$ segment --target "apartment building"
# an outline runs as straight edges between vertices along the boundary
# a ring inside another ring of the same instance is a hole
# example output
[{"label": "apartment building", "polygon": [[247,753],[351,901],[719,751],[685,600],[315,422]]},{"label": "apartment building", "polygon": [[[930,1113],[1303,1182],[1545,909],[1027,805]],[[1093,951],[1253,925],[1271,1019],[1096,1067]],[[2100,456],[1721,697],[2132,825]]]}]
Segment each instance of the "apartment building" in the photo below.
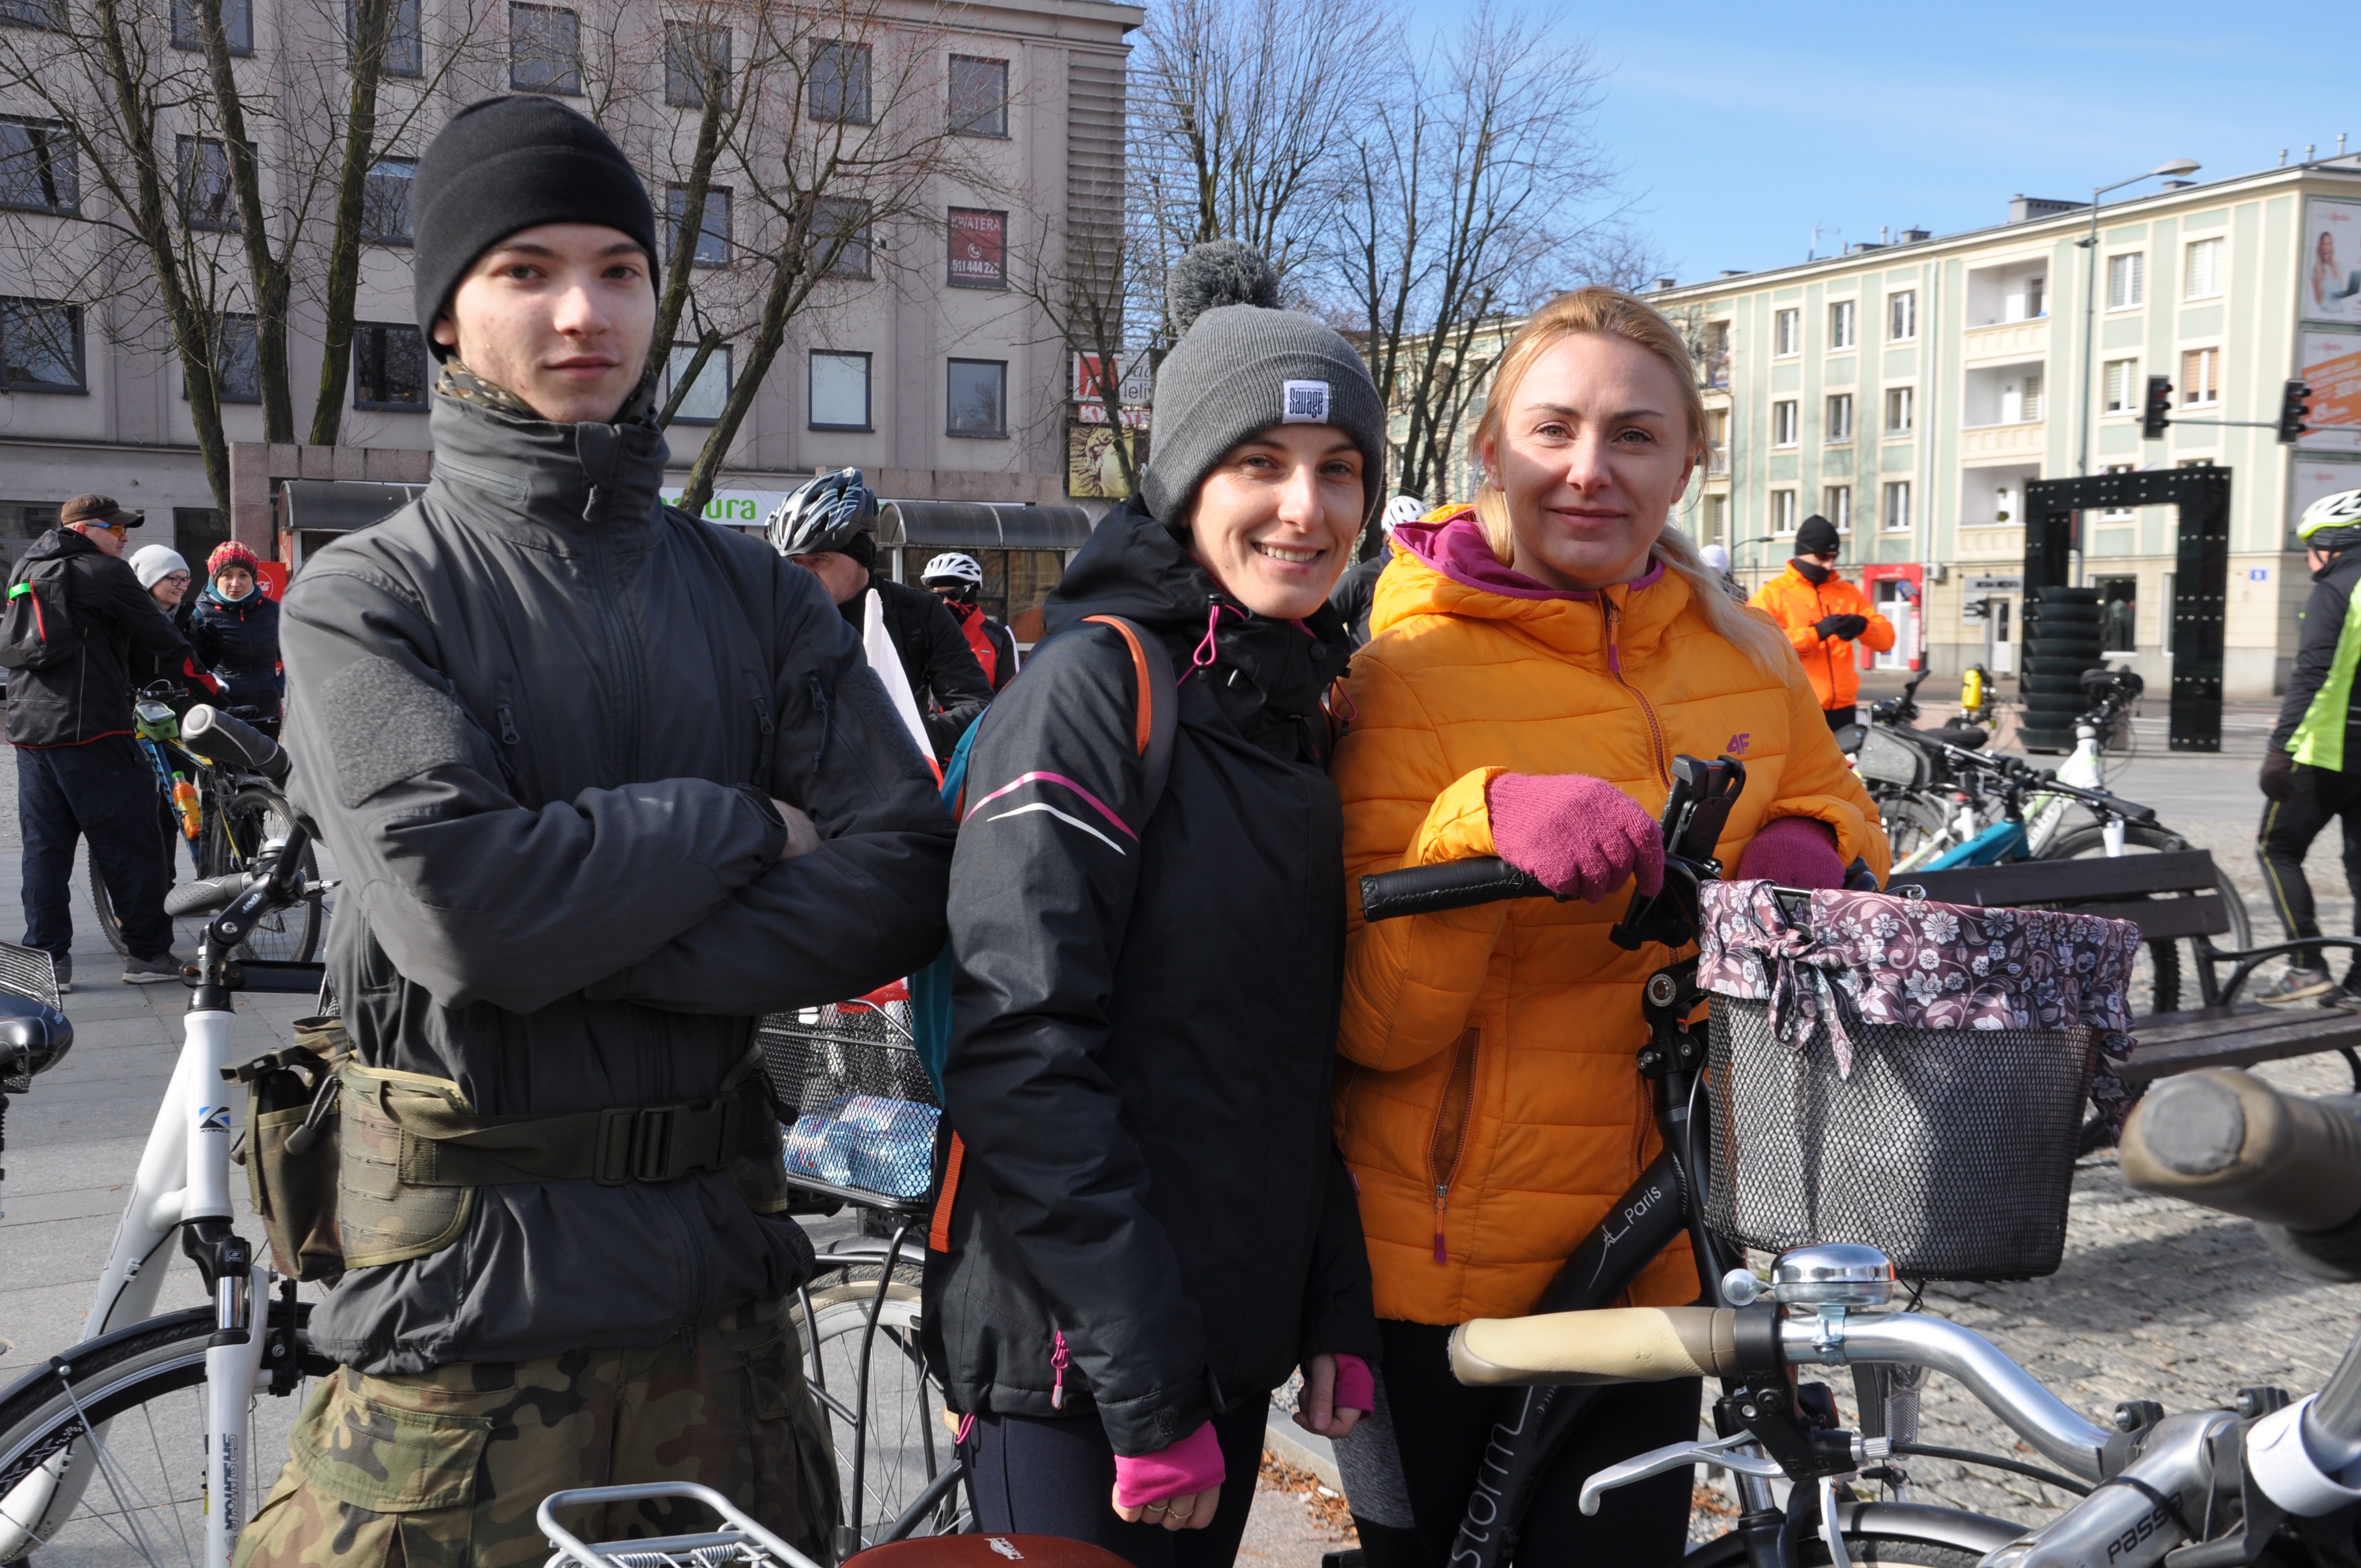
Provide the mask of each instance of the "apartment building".
[{"label": "apartment building", "polygon": [[[786,25],[764,0],[580,0],[577,5],[478,0],[404,0],[397,5],[379,122],[409,127],[370,169],[343,447],[425,450],[432,363],[412,318],[409,192],[418,153],[455,107],[501,92],[544,92],[598,116],[642,170],[668,232],[688,220],[677,173],[694,150],[700,79],[682,65],[685,39],[742,65],[766,47],[792,62],[748,146],[845,125],[905,125],[896,145],[940,149],[889,213],[840,201],[850,243],[796,317],[729,451],[713,516],[743,522],[818,469],[859,465],[887,498],[1017,503],[1067,500],[1070,356],[1037,301],[1070,231],[1104,222],[1121,198],[1126,36],[1145,13],[1112,0],[840,0]],[[85,293],[102,269],[49,263],[121,243],[106,186],[38,93],[0,88],[0,549],[14,557],[77,491],[105,490],[148,517],[134,542],[171,540],[192,555],[228,532],[202,464],[181,365],[160,328],[151,289]],[[348,0],[226,0],[225,19],[242,93],[259,108],[252,142],[276,199],[296,201],[343,109]],[[717,168],[696,251],[700,299],[730,333],[681,397],[669,435],[675,482],[684,481],[745,359],[780,202],[761,165]],[[157,129],[176,156],[178,212],[193,245],[237,231],[223,142],[167,109]],[[263,441],[253,323],[239,267],[217,262],[209,279],[223,291],[223,416],[230,443]],[[298,433],[307,424],[319,378],[323,326],[316,276],[300,275],[287,315]],[[133,0],[151,6],[130,25],[162,71],[203,67],[187,0]],[[72,0],[0,0],[0,28],[44,50]],[[682,347],[663,370],[667,398],[694,352]],[[812,36],[780,45],[782,26],[804,26]],[[77,68],[60,41],[59,70]]]},{"label": "apartment building", "polygon": [[[1711,455],[1683,506],[1682,521],[1699,540],[1726,543],[1749,587],[1783,568],[1800,519],[1820,512],[1848,535],[1847,563],[1904,632],[1882,664],[1955,673],[1972,663],[2012,673],[2020,613],[2025,486],[2035,478],[2212,462],[2232,470],[2232,508],[2224,696],[2262,699],[2283,688],[2308,580],[2290,531],[2297,514],[2317,496],[2361,485],[2361,159],[2341,159],[2204,182],[2177,181],[2100,209],[2094,251],[2088,204],[2017,197],[2004,224],[1940,238],[1917,231],[1802,265],[1658,289],[1648,296],[1692,335],[1707,384]],[[2171,507],[2085,514],[2079,580],[2103,588],[2111,662],[2131,663],[2159,691],[2169,680],[2176,529]],[[2297,376],[2315,386],[2314,432],[2290,448],[2270,430],[2199,421],[2276,422],[2284,381]],[[2169,378],[2174,423],[2160,441],[2143,440],[2139,418],[2148,376]]]}]

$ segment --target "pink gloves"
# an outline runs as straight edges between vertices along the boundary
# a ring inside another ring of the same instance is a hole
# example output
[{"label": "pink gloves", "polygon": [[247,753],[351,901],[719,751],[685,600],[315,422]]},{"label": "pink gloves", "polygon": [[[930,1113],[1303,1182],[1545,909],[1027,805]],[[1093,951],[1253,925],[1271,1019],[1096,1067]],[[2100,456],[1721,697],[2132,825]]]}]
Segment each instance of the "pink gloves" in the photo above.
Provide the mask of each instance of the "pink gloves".
[{"label": "pink gloves", "polygon": [[1336,1372],[1331,1408],[1357,1409],[1365,1413],[1374,1410],[1374,1376],[1365,1359],[1347,1353],[1335,1353]]},{"label": "pink gloves", "polygon": [[1495,849],[1502,860],[1537,878],[1555,894],[1598,904],[1636,873],[1640,892],[1653,895],[1663,888],[1664,855],[1660,827],[1627,795],[1605,780],[1580,774],[1538,775],[1505,773],[1493,778],[1486,791]]},{"label": "pink gloves", "polygon": [[1792,817],[1774,819],[1758,831],[1741,858],[1736,881],[1769,880],[1782,886],[1806,889],[1842,887],[1846,870],[1837,850],[1833,829],[1817,819]]},{"label": "pink gloves", "polygon": [[1115,1455],[1116,1501],[1121,1508],[1136,1508],[1178,1497],[1190,1497],[1224,1483],[1224,1463],[1213,1428],[1209,1420],[1177,1442],[1159,1452],[1137,1456]]}]

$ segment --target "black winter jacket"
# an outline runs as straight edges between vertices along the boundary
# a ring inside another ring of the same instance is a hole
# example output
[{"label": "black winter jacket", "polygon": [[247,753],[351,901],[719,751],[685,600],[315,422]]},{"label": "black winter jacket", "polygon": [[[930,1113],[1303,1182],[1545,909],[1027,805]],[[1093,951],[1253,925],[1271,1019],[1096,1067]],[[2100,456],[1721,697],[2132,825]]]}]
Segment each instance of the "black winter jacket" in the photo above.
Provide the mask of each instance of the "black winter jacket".
[{"label": "black winter jacket", "polygon": [[76,530],[60,528],[45,533],[25,553],[11,586],[35,563],[60,557],[68,561],[66,589],[69,615],[83,637],[78,652],[48,668],[7,671],[7,738],[14,745],[37,749],[81,744],[109,735],[130,733],[133,728],[131,657],[134,650],[169,659],[186,660],[192,650],[126,562],[105,554]]},{"label": "black winter jacket", "polygon": [[275,714],[280,706],[283,688],[280,648],[280,605],[265,593],[258,583],[245,598],[232,603],[220,598],[210,584],[200,594],[194,614],[194,638],[201,661],[226,687],[223,701],[231,706],[255,706]]},{"label": "black winter jacket", "polygon": [[[658,504],[665,446],[653,424],[556,424],[510,416],[438,393],[433,397],[434,482],[412,506],[314,555],[288,592],[284,630],[294,805],[318,826],[344,880],[327,968],[362,1062],[457,1080],[478,1115],[556,1114],[708,1099],[748,1049],[759,1014],[857,995],[924,963],[940,948],[950,830],[931,773],[817,579],[754,540]],[[811,1247],[794,1221],[752,1212],[727,1173],[708,1171],[659,1183],[604,1186],[590,1179],[483,1186],[458,1241],[426,1256],[348,1272],[311,1319],[316,1346],[367,1373],[409,1374],[450,1362],[509,1362],[593,1347],[660,1343],[753,1299],[781,1299],[809,1272]],[[789,861],[773,795],[810,814],[823,843]]]},{"label": "black winter jacket", "polygon": [[[925,1318],[930,1350],[957,1409],[1041,1417],[1095,1409],[1118,1454],[1152,1453],[1221,1410],[1262,1398],[1311,1353],[1379,1354],[1355,1191],[1331,1135],[1330,1086],[1345,938],[1340,805],[1325,773],[1328,733],[1320,698],[1348,653],[1332,611],[1301,627],[1221,610],[1211,579],[1135,500],[1104,519],[1045,608],[1051,633],[983,719],[971,756],[950,905],[957,976],[954,1036],[945,1072],[948,1120],[965,1147],[945,1251],[928,1256]],[[1180,672],[1178,733],[1165,793],[1143,831],[1133,662],[1117,631],[1078,623],[1093,612],[1127,616],[1160,636]],[[1203,668],[1191,663],[1215,613],[1221,620]]]},{"label": "black winter jacket", "polygon": [[[130,684],[135,693],[159,682],[170,682],[177,690],[167,699],[178,713],[199,703],[227,703],[222,685],[206,673],[197,659],[186,654],[160,653],[137,647],[132,650],[127,665]],[[194,646],[193,617],[196,596],[190,594],[167,617],[175,629]]]},{"label": "black winter jacket", "polygon": [[[993,696],[993,690],[954,619],[934,593],[896,582],[873,571],[870,585],[879,594],[885,630],[896,649],[920,715],[926,723],[939,760],[947,760]],[[858,596],[838,608],[859,634],[865,596]]]},{"label": "black winter jacket", "polygon": [[[2361,584],[2361,548],[2342,552],[2313,576],[2314,586],[2302,612],[2298,649],[2290,674],[2280,712],[2266,750],[2287,751],[2293,736],[2330,672],[2353,595]],[[2344,755],[2351,771],[2361,768],[2361,700],[2348,707]]]},{"label": "black winter jacket", "polygon": [[1351,566],[1341,576],[1328,599],[1344,622],[1352,646],[1356,649],[1367,641],[1376,585],[1391,555],[1390,545],[1386,545],[1376,557]]}]

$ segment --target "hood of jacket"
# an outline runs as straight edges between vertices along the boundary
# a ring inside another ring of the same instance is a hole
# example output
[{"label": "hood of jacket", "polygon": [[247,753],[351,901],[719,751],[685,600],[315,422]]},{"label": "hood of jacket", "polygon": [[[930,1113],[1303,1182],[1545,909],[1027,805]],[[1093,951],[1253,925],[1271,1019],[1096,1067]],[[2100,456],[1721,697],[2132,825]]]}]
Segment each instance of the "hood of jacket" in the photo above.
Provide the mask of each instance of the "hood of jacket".
[{"label": "hood of jacket", "polygon": [[46,531],[26,552],[20,560],[27,562],[72,557],[78,555],[103,555],[104,552],[77,529],[59,527]]},{"label": "hood of jacket", "polygon": [[588,547],[595,540],[627,548],[648,548],[663,526],[657,500],[669,450],[661,429],[647,422],[559,423],[520,416],[439,389],[432,400],[429,422],[436,457],[427,497],[472,525],[508,535],[515,542]]},{"label": "hood of jacket", "polygon": [[1471,510],[1438,521],[1399,524],[1392,537],[1399,567],[1380,577],[1371,619],[1372,637],[1419,615],[1449,615],[1511,623],[1554,654],[1615,667],[1623,660],[1651,655],[1692,598],[1686,581],[1654,561],[1641,578],[1597,590],[1565,590],[1550,587],[1499,564],[1484,543]]},{"label": "hood of jacket", "polygon": [[1275,620],[1251,613],[1223,590],[1174,534],[1135,497],[1104,516],[1044,605],[1045,630],[1052,636],[1094,614],[1111,614],[1131,620],[1160,636],[1182,676],[1207,682],[1224,715],[1246,739],[1270,751],[1308,759],[1324,754],[1323,696],[1345,667],[1351,642],[1341,615],[1328,604],[1301,621]]}]

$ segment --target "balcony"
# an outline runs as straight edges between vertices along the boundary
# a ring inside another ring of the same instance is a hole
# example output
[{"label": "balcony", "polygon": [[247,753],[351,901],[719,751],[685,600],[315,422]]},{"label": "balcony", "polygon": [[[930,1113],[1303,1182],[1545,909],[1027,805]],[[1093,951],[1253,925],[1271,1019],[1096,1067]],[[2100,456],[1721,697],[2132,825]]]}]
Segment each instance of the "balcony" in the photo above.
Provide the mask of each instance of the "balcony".
[{"label": "balcony", "polygon": [[2015,360],[2046,358],[2049,321],[2047,317],[1972,327],[1963,333],[1962,350],[1963,359],[1970,363],[2006,359]]},{"label": "balcony", "polygon": [[1964,459],[2018,455],[2038,456],[2045,448],[2045,422],[2037,421],[1965,428],[1961,433],[1960,455]]}]

